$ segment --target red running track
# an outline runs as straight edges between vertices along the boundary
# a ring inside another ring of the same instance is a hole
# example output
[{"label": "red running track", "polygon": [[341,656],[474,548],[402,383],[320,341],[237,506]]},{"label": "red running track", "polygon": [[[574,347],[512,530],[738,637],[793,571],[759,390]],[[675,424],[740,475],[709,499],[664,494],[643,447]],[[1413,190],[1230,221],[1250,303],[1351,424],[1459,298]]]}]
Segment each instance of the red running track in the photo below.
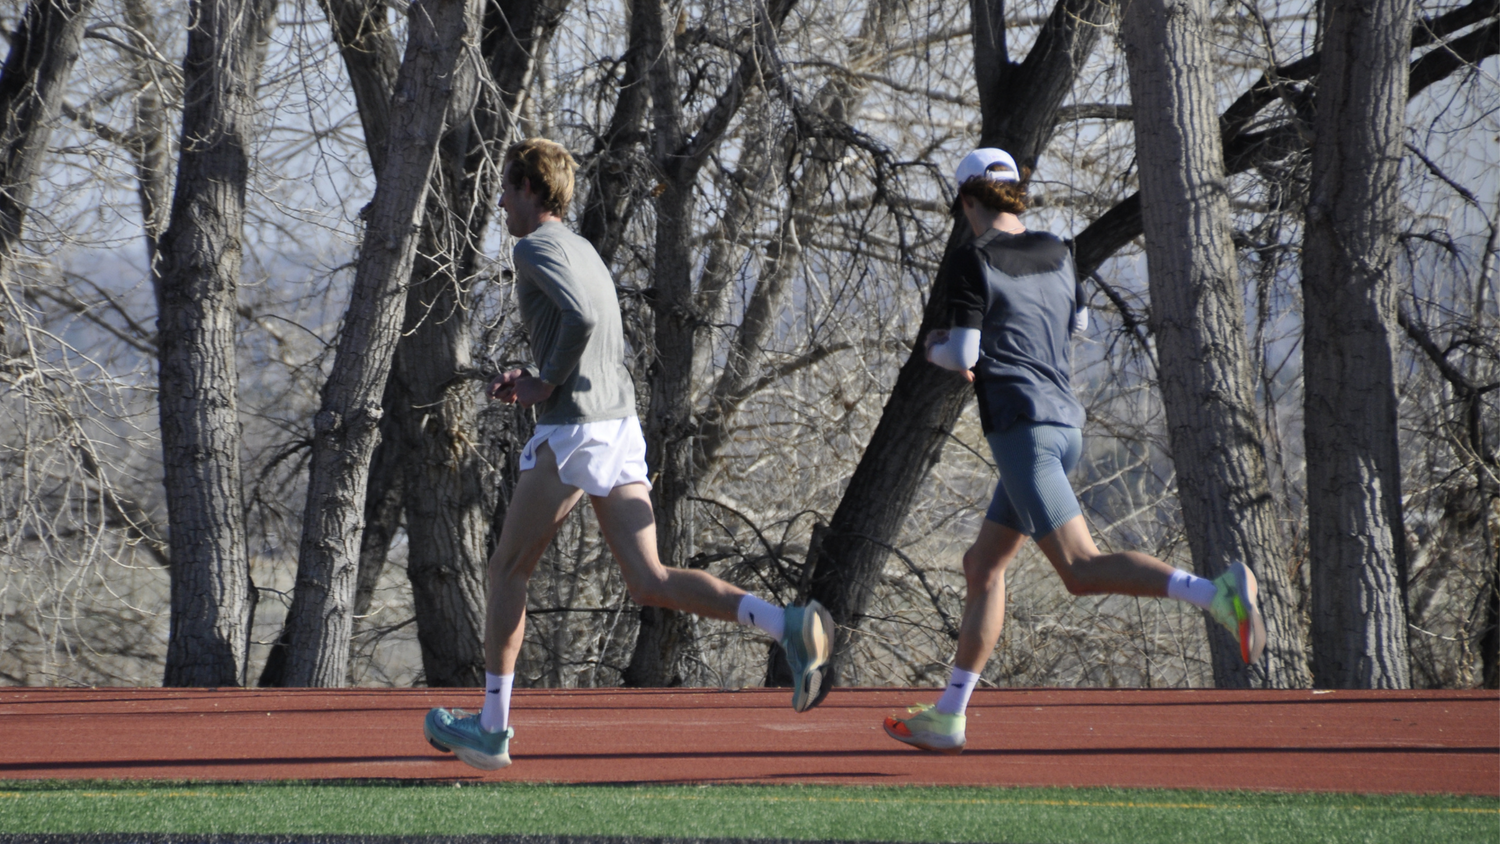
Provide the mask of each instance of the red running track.
[{"label": "red running track", "polygon": [[480,706],[476,690],[372,690],[34,689],[0,689],[0,779],[79,778],[222,780],[387,778],[592,783],[796,783],[1147,787],[1384,793],[1453,793],[1500,797],[1500,695],[1492,691],[1442,691],[980,690],[968,709],[968,749],[959,757],[925,753],[895,743],[881,730],[882,717],[915,701],[934,699],[934,690],[836,689],[819,709],[799,715],[790,710],[787,690],[639,690],[517,691],[513,704],[512,767],[486,775],[428,746],[420,722],[429,706]]}]

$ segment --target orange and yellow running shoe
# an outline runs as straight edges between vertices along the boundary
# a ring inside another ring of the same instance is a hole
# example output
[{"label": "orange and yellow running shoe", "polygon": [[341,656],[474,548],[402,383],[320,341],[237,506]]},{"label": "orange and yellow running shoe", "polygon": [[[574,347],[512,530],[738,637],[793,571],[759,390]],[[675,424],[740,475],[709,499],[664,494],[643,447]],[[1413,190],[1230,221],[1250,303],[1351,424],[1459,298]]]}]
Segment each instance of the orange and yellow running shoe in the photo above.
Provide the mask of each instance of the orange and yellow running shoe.
[{"label": "orange and yellow running shoe", "polygon": [[1258,585],[1255,576],[1245,564],[1236,561],[1222,574],[1213,580],[1217,591],[1209,609],[1212,618],[1232,633],[1240,645],[1242,658],[1248,664],[1254,664],[1260,660],[1267,638],[1264,622],[1258,607]]}]

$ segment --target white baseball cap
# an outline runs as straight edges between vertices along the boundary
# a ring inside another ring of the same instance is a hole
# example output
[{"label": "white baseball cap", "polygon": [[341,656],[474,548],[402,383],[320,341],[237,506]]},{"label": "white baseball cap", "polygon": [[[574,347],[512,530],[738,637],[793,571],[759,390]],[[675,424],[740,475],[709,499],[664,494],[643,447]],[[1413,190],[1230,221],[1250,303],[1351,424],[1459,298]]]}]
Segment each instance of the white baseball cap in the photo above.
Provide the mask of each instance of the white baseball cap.
[{"label": "white baseball cap", "polygon": [[997,148],[979,148],[967,155],[958,166],[955,176],[959,188],[972,177],[981,176],[1000,182],[1019,182],[1019,169],[1010,154]]}]

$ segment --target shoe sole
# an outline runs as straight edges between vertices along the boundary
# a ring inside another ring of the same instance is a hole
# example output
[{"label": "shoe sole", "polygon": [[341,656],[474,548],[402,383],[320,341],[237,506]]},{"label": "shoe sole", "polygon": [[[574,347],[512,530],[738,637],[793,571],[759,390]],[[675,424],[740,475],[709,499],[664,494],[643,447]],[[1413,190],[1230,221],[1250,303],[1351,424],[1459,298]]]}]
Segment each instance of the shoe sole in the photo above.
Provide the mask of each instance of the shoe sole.
[{"label": "shoe sole", "polygon": [[477,769],[489,771],[498,770],[509,766],[511,762],[508,752],[499,756],[493,756],[458,745],[452,746],[445,744],[435,737],[424,719],[424,735],[430,745],[441,752],[452,753],[461,761]]},{"label": "shoe sole", "polygon": [[452,750],[457,758],[472,767],[482,770],[489,771],[497,770],[507,767],[512,763],[508,753],[498,756],[493,756],[460,746],[455,746]]},{"label": "shoe sole", "polygon": [[826,697],[830,688],[824,685],[825,673],[823,669],[832,653],[834,625],[830,614],[818,601],[809,601],[802,613],[812,613],[812,624],[802,624],[802,646],[808,657],[807,663],[794,679],[793,710],[799,712],[808,711],[820,704]]},{"label": "shoe sole", "polygon": [[1246,612],[1246,617],[1239,621],[1239,637],[1242,657],[1247,664],[1254,664],[1260,661],[1267,639],[1263,617],[1258,608],[1258,581],[1248,567],[1236,561],[1231,567],[1235,572],[1239,588],[1236,597]]},{"label": "shoe sole", "polygon": [[917,736],[905,736],[894,731],[886,722],[883,726],[888,735],[900,742],[926,751],[940,753],[946,755],[957,755],[961,754],[967,742],[962,742],[955,746],[941,747],[925,743]]}]

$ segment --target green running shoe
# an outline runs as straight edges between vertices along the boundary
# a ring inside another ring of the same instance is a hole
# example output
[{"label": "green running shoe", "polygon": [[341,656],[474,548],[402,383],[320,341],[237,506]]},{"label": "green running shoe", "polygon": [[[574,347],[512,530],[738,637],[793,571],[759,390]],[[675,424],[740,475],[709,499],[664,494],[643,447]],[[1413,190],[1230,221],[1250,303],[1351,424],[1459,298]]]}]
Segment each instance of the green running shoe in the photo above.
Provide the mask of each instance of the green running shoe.
[{"label": "green running shoe", "polygon": [[481,727],[479,715],[456,709],[433,708],[427,715],[424,722],[424,734],[432,746],[443,752],[453,752],[460,760],[473,767],[488,771],[501,769],[511,764],[507,746],[515,731],[512,726],[501,732],[488,732]]},{"label": "green running shoe", "polygon": [[961,753],[966,743],[966,716],[962,714],[951,715],[938,712],[931,704],[920,704],[909,707],[908,712],[914,714],[908,718],[886,717],[884,727],[887,734],[899,741],[926,750],[952,755]]},{"label": "green running shoe", "polygon": [[1264,622],[1258,607],[1258,584],[1254,575],[1244,563],[1235,562],[1222,574],[1213,580],[1217,591],[1209,609],[1212,618],[1232,633],[1240,644],[1242,658],[1248,664],[1254,664],[1260,660],[1267,638]]},{"label": "green running shoe", "polygon": [[785,622],[782,642],[794,679],[792,704],[795,711],[804,712],[820,704],[827,695],[829,687],[825,682],[824,668],[832,653],[834,642],[834,624],[828,611],[816,600],[810,600],[806,606],[789,606],[785,608]]}]

